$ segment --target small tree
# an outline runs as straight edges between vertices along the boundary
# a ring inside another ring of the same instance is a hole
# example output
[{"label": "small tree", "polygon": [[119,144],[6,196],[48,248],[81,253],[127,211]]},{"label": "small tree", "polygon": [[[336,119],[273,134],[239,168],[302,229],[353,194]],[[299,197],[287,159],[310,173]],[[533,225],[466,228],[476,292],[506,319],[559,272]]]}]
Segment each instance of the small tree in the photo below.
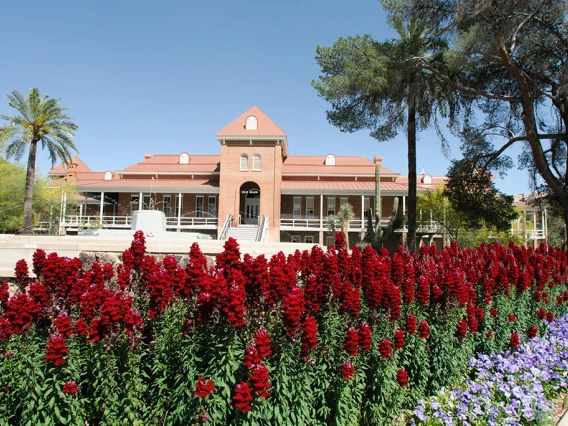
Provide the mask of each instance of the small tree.
[{"label": "small tree", "polygon": [[466,219],[466,229],[479,229],[484,226],[507,232],[511,227],[511,222],[519,216],[512,204],[514,198],[503,194],[495,188],[490,172],[478,166],[475,162],[464,160],[453,161],[448,171],[448,181],[444,190],[444,196],[448,197],[452,207]]},{"label": "small tree", "polygon": [[[23,214],[21,202],[21,194],[24,192],[26,179],[26,171],[24,167],[18,164],[12,164],[4,159],[0,158],[0,191],[0,232],[5,233],[13,233],[18,232],[22,229],[23,219]],[[41,221],[50,223],[50,231],[55,231],[54,225],[58,222],[61,211],[61,198],[62,188],[50,186],[44,178],[36,180],[34,187],[34,198],[33,202],[34,224]]]}]

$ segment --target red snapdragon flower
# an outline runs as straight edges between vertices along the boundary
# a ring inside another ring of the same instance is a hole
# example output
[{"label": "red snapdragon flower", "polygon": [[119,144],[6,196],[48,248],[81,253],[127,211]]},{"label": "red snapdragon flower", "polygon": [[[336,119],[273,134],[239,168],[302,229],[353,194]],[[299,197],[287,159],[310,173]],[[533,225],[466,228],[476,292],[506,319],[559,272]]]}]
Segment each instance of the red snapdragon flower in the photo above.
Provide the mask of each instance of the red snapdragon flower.
[{"label": "red snapdragon flower", "polygon": [[255,342],[254,344],[260,358],[262,359],[272,356],[272,351],[270,346],[271,344],[271,340],[268,331],[265,329],[260,329],[255,332]]},{"label": "red snapdragon flower", "polygon": [[269,398],[270,394],[267,389],[271,387],[269,380],[269,375],[267,367],[261,363],[253,365],[250,369],[250,381],[253,388],[258,395],[263,398]]},{"label": "red snapdragon flower", "polygon": [[355,328],[351,327],[347,332],[344,340],[343,349],[347,352],[352,356],[357,356],[357,351],[359,344],[359,336],[357,331]]},{"label": "red snapdragon flower", "polygon": [[510,339],[510,345],[512,349],[516,349],[520,345],[520,341],[519,336],[517,332],[515,332],[511,334]]},{"label": "red snapdragon flower", "polygon": [[239,409],[242,413],[246,413],[252,409],[251,402],[253,401],[253,397],[251,394],[251,390],[246,382],[242,382],[237,384],[234,391],[235,393],[232,399],[232,405]]},{"label": "red snapdragon flower", "polygon": [[466,320],[462,319],[458,324],[458,326],[455,334],[458,339],[464,339],[467,335],[467,329],[468,325]]},{"label": "red snapdragon flower", "polygon": [[531,339],[537,337],[538,333],[538,328],[536,325],[532,325],[528,328],[527,333],[527,337]]},{"label": "red snapdragon flower", "polygon": [[389,340],[385,338],[380,342],[379,347],[379,351],[381,355],[381,358],[386,359],[392,359],[392,348],[391,344]]},{"label": "red snapdragon flower", "polygon": [[552,322],[554,319],[554,313],[550,312],[547,312],[546,316],[546,320],[549,322]]},{"label": "red snapdragon flower", "polygon": [[354,368],[354,364],[350,361],[345,361],[342,365],[341,370],[343,377],[346,381],[350,380],[355,371]]},{"label": "red snapdragon flower", "polygon": [[422,320],[419,325],[418,329],[419,335],[418,337],[421,338],[429,338],[429,326],[427,321],[426,320]]},{"label": "red snapdragon flower", "polygon": [[282,309],[283,318],[287,329],[288,336],[294,335],[298,328],[299,328],[304,310],[304,295],[303,290],[299,287],[295,287],[283,298]]},{"label": "red snapdragon flower", "polygon": [[27,286],[29,279],[29,272],[27,262],[23,259],[17,261],[15,271],[16,280],[22,290]]},{"label": "red snapdragon flower", "polygon": [[195,385],[196,390],[194,393],[194,395],[201,398],[205,398],[215,391],[215,387],[213,384],[212,380],[206,380],[206,379],[202,377],[198,377],[198,380]]},{"label": "red snapdragon flower", "polygon": [[370,325],[366,322],[362,322],[359,326],[358,334],[359,342],[359,347],[363,350],[370,351],[372,347],[371,334],[371,329]]},{"label": "red snapdragon flower", "polygon": [[406,370],[405,369],[401,369],[397,371],[397,376],[396,380],[398,384],[402,387],[407,387],[408,385],[408,374]]},{"label": "red snapdragon flower", "polygon": [[70,335],[71,334],[72,322],[67,312],[64,311],[59,313],[54,322],[55,326],[56,326],[59,333],[66,337]]},{"label": "red snapdragon flower", "polygon": [[302,357],[306,357],[310,352],[310,351],[316,347],[318,343],[317,336],[317,324],[316,319],[312,316],[308,316],[304,322],[303,326],[301,342],[301,353]]},{"label": "red snapdragon flower", "polygon": [[493,335],[492,332],[493,331],[488,331],[486,334],[486,339],[491,339]]},{"label": "red snapdragon flower", "polygon": [[510,322],[511,323],[516,321],[516,317],[511,313],[509,313],[508,316],[508,322]]},{"label": "red snapdragon flower", "polygon": [[540,320],[544,320],[545,319],[547,314],[546,309],[542,308],[541,308],[536,311],[536,315]]},{"label": "red snapdragon flower", "polygon": [[65,345],[66,339],[64,335],[60,334],[52,334],[49,339],[48,344],[46,352],[45,360],[53,362],[57,367],[65,362],[64,356],[66,356],[68,352],[68,349]]},{"label": "red snapdragon flower", "polygon": [[74,394],[78,392],[80,390],[79,389],[76,382],[74,381],[68,381],[63,385],[62,392],[68,394]]},{"label": "red snapdragon flower", "polygon": [[247,367],[251,367],[261,362],[261,359],[256,348],[254,347],[249,347],[245,349],[244,357],[244,361],[243,365]]},{"label": "red snapdragon flower", "polygon": [[416,325],[417,321],[415,316],[410,314],[408,314],[405,320],[406,333],[411,334],[415,334],[416,332]]},{"label": "red snapdragon flower", "polygon": [[398,328],[395,332],[393,339],[394,345],[394,349],[395,351],[403,348],[404,346],[404,342],[405,338],[404,337],[404,333],[402,329]]},{"label": "red snapdragon flower", "polygon": [[494,317],[498,315],[498,311],[495,307],[491,307],[490,310],[490,315]]}]

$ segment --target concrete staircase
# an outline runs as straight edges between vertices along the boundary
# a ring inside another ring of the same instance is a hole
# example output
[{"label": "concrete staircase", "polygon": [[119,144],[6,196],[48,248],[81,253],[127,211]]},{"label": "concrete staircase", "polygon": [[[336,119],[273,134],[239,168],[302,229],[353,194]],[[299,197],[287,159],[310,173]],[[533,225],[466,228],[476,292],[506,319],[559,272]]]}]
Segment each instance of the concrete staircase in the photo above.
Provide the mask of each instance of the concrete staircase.
[{"label": "concrete staircase", "polygon": [[226,238],[232,237],[238,241],[255,241],[258,231],[258,226],[244,226],[240,225],[242,226],[229,228],[227,234]]}]

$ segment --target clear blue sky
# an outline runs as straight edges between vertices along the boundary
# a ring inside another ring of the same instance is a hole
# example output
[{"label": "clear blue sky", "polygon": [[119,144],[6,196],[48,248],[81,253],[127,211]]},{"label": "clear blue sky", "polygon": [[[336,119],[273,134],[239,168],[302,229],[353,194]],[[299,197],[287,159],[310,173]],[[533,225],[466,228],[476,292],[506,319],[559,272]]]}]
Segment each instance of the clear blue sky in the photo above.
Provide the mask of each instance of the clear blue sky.
[{"label": "clear blue sky", "polygon": [[[300,0],[282,1],[260,0],[159,1],[107,0],[88,1],[65,0],[51,1],[7,1],[2,7],[3,21],[0,27],[0,37],[4,40],[0,70],[0,113],[13,114],[3,95],[15,90],[25,93],[32,87],[38,87],[42,93],[59,98],[79,127],[75,140],[81,158],[94,171],[118,170],[142,160],[145,153],[173,153],[216,154],[221,151],[214,134],[253,105],[257,105],[287,132],[290,154],[303,155],[383,155],[385,167],[402,174],[407,171],[405,135],[401,133],[394,141],[380,143],[370,137],[368,130],[346,135],[326,121],[327,105],[311,86],[311,80],[318,77],[320,70],[314,58],[317,45],[330,46],[338,37],[368,33],[378,40],[394,37],[378,0]],[[418,167],[433,175],[444,175],[450,163],[440,152],[438,139],[432,131],[421,134],[418,146]],[[514,171],[504,180],[496,179],[497,186],[508,194],[528,192],[526,172]],[[45,152],[39,152],[37,164],[44,175],[51,167]],[[452,143],[452,157],[459,157],[458,144]]]}]

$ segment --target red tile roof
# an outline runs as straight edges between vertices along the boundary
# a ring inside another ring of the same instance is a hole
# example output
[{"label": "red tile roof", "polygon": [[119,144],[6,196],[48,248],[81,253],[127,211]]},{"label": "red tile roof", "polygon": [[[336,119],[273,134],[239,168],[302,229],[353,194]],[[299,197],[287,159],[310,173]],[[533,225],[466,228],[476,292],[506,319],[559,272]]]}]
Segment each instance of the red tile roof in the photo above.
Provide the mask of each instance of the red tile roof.
[{"label": "red tile roof", "polygon": [[179,164],[179,154],[155,154],[141,162],[132,165],[117,173],[125,172],[130,173],[136,172],[147,173],[178,173],[182,174],[195,173],[208,173],[219,172],[220,155],[193,155],[189,154],[190,158],[189,164]]},{"label": "red tile roof", "polygon": [[[283,130],[279,127],[261,110],[256,106],[254,106],[222,129],[214,136],[219,137],[239,137],[248,136],[253,137],[257,136],[276,137],[287,137]],[[249,116],[254,116],[257,120],[257,130],[246,130],[246,121]]]},{"label": "red tile roof", "polygon": [[[375,164],[365,156],[335,156],[336,161],[334,166],[326,166],[325,163],[326,156],[288,156],[285,161],[282,168],[282,173],[287,175],[300,174],[335,174],[358,175],[375,175]],[[384,167],[381,167],[381,175],[399,175]]]},{"label": "red tile roof", "polygon": [[[77,156],[73,156],[70,163],[75,163],[78,165],[77,169],[77,173],[91,172],[90,168]],[[49,171],[47,175],[56,176],[61,176],[67,174],[67,168],[62,163],[57,166]]]},{"label": "red tile roof", "polygon": [[99,180],[77,180],[76,185],[77,189],[82,190],[89,190],[89,188],[115,190],[119,189],[123,190],[128,189],[142,189],[146,191],[156,191],[176,189],[200,188],[204,191],[217,189],[219,185],[218,180],[200,179],[165,179],[161,178],[157,179],[146,178],[142,179],[114,179],[110,181],[106,181],[102,178]]},{"label": "red tile roof", "polygon": [[[375,191],[375,186],[374,182],[353,181],[307,181],[283,180],[281,187],[283,191],[288,190],[337,190],[346,191],[350,190],[359,191]],[[408,192],[408,186],[406,183],[390,182],[381,182],[381,191],[404,192]],[[419,192],[428,191],[434,188],[430,185],[421,185],[421,184],[416,187]]]}]

